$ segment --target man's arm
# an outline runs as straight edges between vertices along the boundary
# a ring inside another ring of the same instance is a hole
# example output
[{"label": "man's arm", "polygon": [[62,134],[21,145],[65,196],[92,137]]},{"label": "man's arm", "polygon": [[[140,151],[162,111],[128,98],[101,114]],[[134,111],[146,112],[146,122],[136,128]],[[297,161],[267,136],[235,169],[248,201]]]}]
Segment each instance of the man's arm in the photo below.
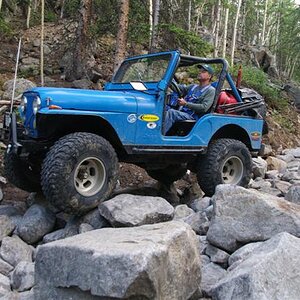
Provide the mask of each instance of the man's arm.
[{"label": "man's arm", "polygon": [[210,87],[205,93],[198,98],[196,103],[191,103],[187,102],[186,105],[186,107],[190,109],[195,111],[198,114],[204,113],[208,111],[212,105],[214,100],[215,94],[215,89],[212,87]]}]

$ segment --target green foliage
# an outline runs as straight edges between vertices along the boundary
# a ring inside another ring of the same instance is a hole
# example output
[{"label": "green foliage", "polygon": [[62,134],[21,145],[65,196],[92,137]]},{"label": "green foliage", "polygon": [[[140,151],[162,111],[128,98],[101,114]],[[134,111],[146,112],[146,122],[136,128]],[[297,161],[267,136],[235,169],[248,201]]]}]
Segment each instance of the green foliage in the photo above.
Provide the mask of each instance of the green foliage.
[{"label": "green foliage", "polygon": [[1,14],[0,16],[0,36],[11,36],[13,33],[13,31],[10,25],[11,24],[8,24],[3,18]]},{"label": "green foliage", "polygon": [[196,34],[183,29],[172,24],[160,24],[159,28],[160,30],[160,35],[164,37],[164,42],[168,48],[177,48],[179,47],[187,51],[192,55],[199,56],[207,56],[213,50],[212,46],[203,40]]},{"label": "green foliage", "polygon": [[[268,81],[266,73],[259,69],[251,66],[242,66],[242,84],[254,89],[258,92],[263,95],[266,101],[270,108],[276,109],[280,111],[284,110],[288,105],[288,100],[280,96],[280,91],[268,85]],[[238,74],[238,66],[236,66],[231,70],[233,74]]]},{"label": "green foliage", "polygon": [[65,3],[64,8],[64,12],[65,16],[70,17],[76,17],[78,12],[78,10],[80,7],[80,0],[66,0]]}]

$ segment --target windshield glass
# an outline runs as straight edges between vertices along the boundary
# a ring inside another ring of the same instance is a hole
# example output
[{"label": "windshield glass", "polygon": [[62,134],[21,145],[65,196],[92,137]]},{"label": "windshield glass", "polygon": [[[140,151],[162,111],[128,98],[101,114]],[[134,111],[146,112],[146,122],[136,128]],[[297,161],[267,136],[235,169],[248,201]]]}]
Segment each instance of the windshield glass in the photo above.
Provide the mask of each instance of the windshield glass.
[{"label": "windshield glass", "polygon": [[118,83],[125,83],[134,81],[151,82],[157,82],[161,80],[164,76],[168,67],[169,63],[171,59],[171,54],[166,55],[152,56],[123,62],[114,78],[113,82]]}]

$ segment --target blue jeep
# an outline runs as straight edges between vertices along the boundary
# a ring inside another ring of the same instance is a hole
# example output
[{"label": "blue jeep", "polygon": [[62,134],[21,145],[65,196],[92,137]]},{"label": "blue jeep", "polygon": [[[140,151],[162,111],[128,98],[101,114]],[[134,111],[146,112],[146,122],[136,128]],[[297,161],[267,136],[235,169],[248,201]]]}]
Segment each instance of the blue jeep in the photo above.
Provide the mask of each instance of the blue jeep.
[{"label": "blue jeep", "polygon": [[[34,88],[24,93],[19,110],[23,124],[18,124],[15,112],[6,118],[6,127],[9,133],[9,145],[4,161],[6,175],[10,182],[26,191],[37,191],[42,190],[46,198],[56,207],[66,212],[79,214],[91,209],[110,197],[118,180],[118,161],[133,163],[145,169],[151,177],[168,184],[181,178],[188,169],[196,173],[200,187],[210,197],[218,184],[227,183],[245,186],[249,183],[251,172],[251,153],[256,153],[261,149],[264,124],[264,103],[258,94],[252,93],[243,96],[243,91],[237,89],[229,74],[227,61],[221,58],[207,59],[184,55],[177,51],[170,51],[128,58],[123,62],[111,81],[107,83],[103,91],[57,88]],[[190,70],[200,63],[213,64],[218,71],[215,100],[209,112],[196,121],[184,121],[175,124],[166,135],[161,134],[164,116],[172,94],[181,92],[176,79],[179,70]],[[236,99],[235,103],[227,104],[218,102],[224,92]]]}]

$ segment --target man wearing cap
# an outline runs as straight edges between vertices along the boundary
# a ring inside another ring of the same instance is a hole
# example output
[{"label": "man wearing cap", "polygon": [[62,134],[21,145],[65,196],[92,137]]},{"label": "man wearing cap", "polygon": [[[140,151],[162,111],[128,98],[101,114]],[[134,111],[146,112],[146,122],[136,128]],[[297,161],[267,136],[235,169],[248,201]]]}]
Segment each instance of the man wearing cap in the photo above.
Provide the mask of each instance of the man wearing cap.
[{"label": "man wearing cap", "polygon": [[213,103],[215,95],[215,89],[210,83],[214,73],[214,69],[210,66],[205,64],[197,66],[200,70],[197,78],[199,81],[199,85],[196,84],[187,86],[184,85],[180,86],[181,91],[183,92],[184,98],[178,98],[177,102],[180,106],[179,110],[174,109],[170,109],[166,112],[164,124],[163,129],[163,134],[166,134],[168,131],[176,121],[187,120],[198,120],[198,118],[209,110]]}]

